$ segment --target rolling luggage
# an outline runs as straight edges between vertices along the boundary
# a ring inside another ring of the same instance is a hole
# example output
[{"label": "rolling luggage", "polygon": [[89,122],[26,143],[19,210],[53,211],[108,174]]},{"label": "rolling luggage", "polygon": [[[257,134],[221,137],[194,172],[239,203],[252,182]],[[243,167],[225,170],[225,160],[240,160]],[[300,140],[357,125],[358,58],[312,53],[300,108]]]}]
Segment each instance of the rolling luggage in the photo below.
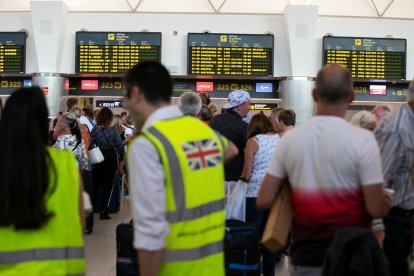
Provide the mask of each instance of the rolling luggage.
[{"label": "rolling luggage", "polygon": [[234,220],[226,220],[224,247],[226,276],[236,276],[240,275],[247,276],[260,276],[260,249],[259,245],[260,229],[260,223],[245,222]]},{"label": "rolling luggage", "polygon": [[116,229],[116,242],[117,246],[116,269],[116,276],[138,276],[139,274],[138,266],[137,251],[133,247],[133,228],[132,221],[129,223],[123,223],[118,225]]},{"label": "rolling luggage", "polygon": [[[133,224],[132,220],[128,223],[123,223],[124,219],[124,212],[123,199],[120,206],[121,210],[121,224],[117,225],[116,230],[117,257],[116,260],[116,276],[138,276],[139,274],[137,251],[133,247]],[[122,179],[121,190],[121,194],[123,194],[124,189],[124,184],[126,179],[125,175]]]}]

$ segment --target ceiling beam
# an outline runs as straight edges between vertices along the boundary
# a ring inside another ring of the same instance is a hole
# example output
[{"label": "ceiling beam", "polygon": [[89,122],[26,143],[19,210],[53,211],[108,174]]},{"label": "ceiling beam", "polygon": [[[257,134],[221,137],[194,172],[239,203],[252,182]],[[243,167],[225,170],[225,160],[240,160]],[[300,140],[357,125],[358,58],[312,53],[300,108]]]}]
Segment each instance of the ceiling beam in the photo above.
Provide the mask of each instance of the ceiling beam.
[{"label": "ceiling beam", "polygon": [[395,1],[396,0],[392,0],[381,14],[381,17],[385,16],[384,15],[389,9]]},{"label": "ceiling beam", "polygon": [[134,7],[134,12],[138,12],[137,11],[139,7],[144,1],[145,0],[140,0],[137,4],[135,8]]},{"label": "ceiling beam", "polygon": [[129,0],[123,0],[128,4],[129,8],[130,6],[131,12],[134,12],[134,9],[130,3]]},{"label": "ceiling beam", "polygon": [[381,15],[376,5],[374,0],[371,0],[371,2],[373,6],[375,8],[376,14],[377,12],[378,17],[381,17]]},{"label": "ceiling beam", "polygon": [[227,1],[228,0],[224,0],[218,9],[217,12],[220,12],[222,8]]},{"label": "ceiling beam", "polygon": [[214,11],[215,13],[219,12],[217,10],[211,1],[212,0],[207,0]]}]

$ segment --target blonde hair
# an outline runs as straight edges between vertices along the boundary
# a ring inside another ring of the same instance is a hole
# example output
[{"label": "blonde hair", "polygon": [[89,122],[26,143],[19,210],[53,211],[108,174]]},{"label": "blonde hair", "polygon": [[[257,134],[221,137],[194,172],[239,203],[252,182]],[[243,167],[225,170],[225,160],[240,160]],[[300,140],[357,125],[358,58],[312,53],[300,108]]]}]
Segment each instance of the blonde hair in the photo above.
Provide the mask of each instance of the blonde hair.
[{"label": "blonde hair", "polygon": [[115,115],[113,121],[113,126],[117,129],[119,133],[122,133],[123,130],[122,125],[121,115]]},{"label": "blonde hair", "polygon": [[372,122],[377,122],[375,115],[370,112],[363,110],[364,111],[360,111],[353,115],[353,116],[350,121],[350,123],[357,127],[366,128],[367,125]]}]

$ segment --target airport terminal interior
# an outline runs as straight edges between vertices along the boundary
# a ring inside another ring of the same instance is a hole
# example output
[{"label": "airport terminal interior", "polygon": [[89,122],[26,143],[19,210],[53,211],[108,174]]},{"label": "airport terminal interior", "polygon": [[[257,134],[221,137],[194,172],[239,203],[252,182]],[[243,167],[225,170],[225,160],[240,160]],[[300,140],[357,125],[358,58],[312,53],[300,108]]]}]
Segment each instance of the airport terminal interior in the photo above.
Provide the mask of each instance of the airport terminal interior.
[{"label": "airport terminal interior", "polygon": [[[269,117],[276,108],[292,109],[296,114],[296,126],[306,123],[317,111],[311,94],[319,70],[325,65],[339,64],[348,69],[354,81],[355,98],[344,116],[349,121],[359,111],[371,111],[377,106],[384,106],[391,112],[406,104],[410,81],[414,78],[414,1],[406,0],[134,0],[42,0],[0,0],[0,99],[4,106],[18,88],[38,86],[44,92],[51,121],[60,113],[66,113],[68,99],[76,98],[81,109],[90,105],[95,111],[107,107],[116,115],[127,111],[124,96],[127,90],[124,79],[125,73],[140,61],[152,60],[162,63],[171,75],[173,82],[172,104],[178,106],[181,95],[186,92],[206,93],[219,113],[228,104],[230,92],[237,90],[247,91],[251,102],[249,116],[262,113]],[[120,223],[130,223],[132,216],[133,197],[119,176],[114,183],[109,204],[114,204],[110,220],[102,219],[102,214],[95,213],[93,231],[84,234],[86,267],[86,276],[138,275],[117,273],[118,263],[129,262],[118,258],[116,228]],[[274,276],[290,275],[289,249],[279,254]],[[260,275],[260,268],[257,274],[228,274],[233,275]],[[0,244],[0,276],[2,262]]]}]

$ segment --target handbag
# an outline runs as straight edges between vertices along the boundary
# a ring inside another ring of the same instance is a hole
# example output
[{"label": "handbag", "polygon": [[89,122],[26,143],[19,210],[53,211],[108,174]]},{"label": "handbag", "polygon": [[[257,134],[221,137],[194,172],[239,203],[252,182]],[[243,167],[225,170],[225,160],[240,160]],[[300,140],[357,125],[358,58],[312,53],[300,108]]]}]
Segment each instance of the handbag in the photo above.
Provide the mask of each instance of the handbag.
[{"label": "handbag", "polygon": [[99,147],[97,146],[96,146],[89,150],[89,154],[90,160],[92,164],[96,164],[100,163],[104,161],[104,157]]},{"label": "handbag", "polygon": [[291,196],[290,186],[287,180],[282,185],[280,193],[278,194],[270,212],[270,214],[262,236],[262,244],[266,247],[271,251],[275,251],[279,250],[284,247],[287,241],[292,222],[293,216],[293,209],[292,205]]},{"label": "handbag", "polygon": [[245,182],[241,180],[235,182],[226,182],[227,186],[227,195],[226,216],[226,220],[230,220],[230,219],[234,220],[245,221],[246,205],[246,192],[247,186]]},{"label": "handbag", "polygon": [[89,159],[92,165],[98,164],[104,161],[104,157],[100,149],[96,144],[91,134],[91,142],[88,148],[89,154]]}]

